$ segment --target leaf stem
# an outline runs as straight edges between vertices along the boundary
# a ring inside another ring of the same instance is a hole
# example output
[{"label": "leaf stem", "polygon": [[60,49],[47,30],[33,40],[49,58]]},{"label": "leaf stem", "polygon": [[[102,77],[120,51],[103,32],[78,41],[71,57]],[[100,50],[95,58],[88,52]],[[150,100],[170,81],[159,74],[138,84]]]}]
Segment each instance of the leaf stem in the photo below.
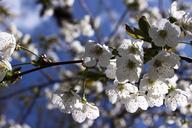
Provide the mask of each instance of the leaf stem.
[{"label": "leaf stem", "polygon": [[21,49],[35,56],[39,58],[39,55],[38,55],[26,48],[18,44],[17,43],[17,48],[20,49]]}]

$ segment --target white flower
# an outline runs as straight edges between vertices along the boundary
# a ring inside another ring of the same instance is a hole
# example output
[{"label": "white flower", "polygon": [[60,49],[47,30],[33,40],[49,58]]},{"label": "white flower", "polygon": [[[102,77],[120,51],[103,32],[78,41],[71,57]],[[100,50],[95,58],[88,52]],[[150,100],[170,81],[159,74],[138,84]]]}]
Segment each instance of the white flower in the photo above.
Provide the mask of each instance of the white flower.
[{"label": "white flower", "polygon": [[166,82],[169,88],[175,88],[179,85],[177,85],[178,76],[175,74],[174,76],[170,78],[166,78]]},{"label": "white flower", "polygon": [[[183,29],[187,31],[187,34],[191,35],[192,29],[192,13],[183,11],[184,10],[178,10],[178,3],[179,2],[175,1],[172,3],[169,13],[170,11],[170,15],[176,19],[177,19],[177,22]],[[188,33],[189,32],[191,33]]]},{"label": "white flower", "polygon": [[143,54],[143,50],[142,46],[144,42],[141,40],[135,40],[133,41],[129,39],[124,39],[118,49],[118,54],[121,56],[126,56],[130,54],[136,55],[141,57],[142,60]]},{"label": "white flower", "polygon": [[170,52],[162,51],[152,59],[149,63],[150,67],[149,72],[148,74],[150,79],[166,78],[170,78],[174,76],[174,68],[178,68],[180,64],[180,57],[174,53]]},{"label": "white flower", "polygon": [[12,67],[10,63],[6,60],[1,60],[0,63],[0,82],[3,80],[6,75],[7,71],[13,70],[12,69]]},{"label": "white flower", "polygon": [[191,36],[192,30],[192,13],[186,13],[180,21],[179,19],[179,24],[181,25],[184,30],[191,32],[190,34]]},{"label": "white flower", "polygon": [[182,19],[185,14],[185,11],[178,10],[178,5],[177,1],[174,1],[171,5],[171,7],[169,11],[170,15],[178,20]]},{"label": "white flower", "polygon": [[80,26],[82,33],[82,35],[87,36],[93,36],[94,35],[94,31],[90,23],[91,23],[91,17],[88,15],[86,15],[80,22]]},{"label": "white flower", "polygon": [[177,43],[178,43],[181,31],[179,26],[175,25],[176,24],[172,24],[166,19],[162,19],[155,24],[157,25],[152,26],[149,30],[149,35],[152,39],[152,40],[156,46],[163,47],[166,45],[168,45],[170,47],[176,47]]},{"label": "white flower", "polygon": [[165,105],[170,109],[173,111],[175,111],[177,107],[177,106],[182,107],[187,105],[188,103],[188,94],[184,91],[180,89],[177,89],[173,90],[166,96],[165,101]]},{"label": "white flower", "polygon": [[148,104],[146,98],[144,96],[137,94],[131,94],[130,97],[126,98],[124,101],[125,107],[128,112],[132,113],[136,112],[138,108],[141,108],[143,110],[147,110],[148,106]]},{"label": "white flower", "polygon": [[[47,95],[49,99],[51,99],[51,105],[47,106],[52,109],[52,108],[59,108],[60,110],[64,110],[65,108],[64,104],[63,104],[62,98],[58,94],[53,94],[51,93],[51,94]],[[51,106],[52,105],[52,106]]]},{"label": "white flower", "polygon": [[72,115],[73,119],[79,123],[83,123],[81,122],[85,121],[86,118],[93,120],[99,117],[99,111],[98,107],[87,102],[85,103],[79,102],[77,106],[76,104],[76,108],[72,111]]},{"label": "white flower", "polygon": [[110,86],[108,86],[108,88],[106,90],[106,94],[108,95],[109,99],[109,101],[113,104],[119,101],[120,101],[125,98],[130,97],[128,96],[132,93],[134,93],[138,92],[138,88],[134,85],[130,83],[119,83],[116,81],[114,81],[114,85]]},{"label": "white flower", "polygon": [[106,70],[105,71],[105,75],[110,79],[115,79],[116,77],[116,60],[111,60],[109,65],[108,65]]},{"label": "white flower", "polygon": [[149,107],[154,107],[155,106],[159,107],[163,105],[164,97],[163,95],[157,96],[159,95],[152,95],[149,93],[147,94],[145,95],[147,96],[145,96],[148,103]]},{"label": "white flower", "polygon": [[166,82],[162,80],[158,79],[154,80],[152,80],[146,75],[145,74],[143,78],[140,82],[139,89],[143,91],[151,94],[152,95],[159,95],[157,96],[163,95],[168,93],[168,86]]},{"label": "white flower", "polygon": [[118,81],[121,82],[125,82],[127,81],[134,82],[138,81],[139,78],[142,70],[142,63],[140,59],[141,58],[135,58],[138,57],[131,54],[130,55],[119,57],[117,59],[116,66],[117,64],[116,76]]},{"label": "white flower", "polygon": [[11,34],[4,32],[0,32],[0,59],[7,59],[11,56],[15,49],[16,45],[16,41],[15,37]]},{"label": "white flower", "polygon": [[66,113],[71,113],[73,111],[76,104],[81,101],[81,99],[77,94],[70,92],[62,92],[64,93],[56,94],[52,94],[51,97],[49,97],[51,100],[52,104],[59,108],[61,110]]},{"label": "white flower", "polygon": [[112,55],[109,49],[106,45],[101,45],[92,41],[90,41],[86,44],[85,48],[84,61],[85,59],[84,64],[84,65],[89,67],[90,66],[86,64],[89,64],[94,65],[98,64],[99,66],[104,67],[108,66],[110,62],[110,57],[111,59]]}]

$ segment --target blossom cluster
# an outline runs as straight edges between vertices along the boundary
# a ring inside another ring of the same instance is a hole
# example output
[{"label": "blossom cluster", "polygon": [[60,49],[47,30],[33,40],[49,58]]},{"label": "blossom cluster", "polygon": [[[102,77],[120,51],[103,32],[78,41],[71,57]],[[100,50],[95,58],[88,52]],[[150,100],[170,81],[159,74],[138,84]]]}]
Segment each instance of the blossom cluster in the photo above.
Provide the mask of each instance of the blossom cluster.
[{"label": "blossom cluster", "polygon": [[[33,127],[35,124],[30,121],[30,115],[33,110],[38,117],[36,123],[45,123],[41,125],[48,128],[51,123],[44,120],[44,111],[39,104],[46,102],[47,109],[45,115],[49,118],[55,123],[59,122],[56,127],[78,126],[84,128],[93,127],[125,127],[143,124],[152,127],[171,127],[170,125],[186,128],[192,127],[191,119],[192,111],[192,84],[191,80],[192,68],[192,58],[183,54],[190,52],[189,50],[184,51],[183,48],[191,47],[192,43],[192,14],[189,9],[190,5],[175,0],[171,5],[167,13],[159,0],[159,7],[152,6],[158,1],[138,0],[123,0],[124,4],[122,9],[117,9],[109,8],[119,6],[110,1],[62,0],[37,0],[37,3],[43,5],[38,7],[38,11],[40,8],[40,17],[44,19],[37,27],[38,29],[43,23],[46,28],[48,20],[56,21],[58,28],[47,30],[45,36],[40,32],[35,31],[35,39],[33,34],[24,33],[17,28],[18,23],[6,26],[6,29],[11,33],[0,32],[0,86],[12,83],[17,84],[16,80],[29,73],[46,68],[58,65],[75,64],[72,66],[60,66],[56,68],[50,69],[51,73],[46,72],[49,70],[40,71],[37,79],[45,78],[49,82],[38,85],[26,87],[25,89],[17,90],[12,93],[8,93],[7,97],[3,92],[0,99],[4,100],[13,96],[23,102],[11,108],[9,103],[2,106],[6,111],[0,113],[0,127],[23,128]],[[1,114],[5,114],[9,113],[9,109],[16,108],[18,105],[19,113],[21,108],[27,108],[26,113],[17,115],[16,122]],[[52,113],[53,108],[59,110],[65,114],[69,114],[71,117],[65,116],[58,120],[54,116],[60,116],[60,113]],[[36,99],[41,97],[43,92],[48,100],[48,102],[44,101],[39,103]],[[85,15],[77,15],[79,9],[82,9]],[[23,63],[18,63],[14,65],[9,64],[13,59],[13,62],[21,61]],[[2,21],[3,25],[7,25],[6,20],[3,15]],[[72,117],[80,125],[69,121]],[[90,4],[99,4],[97,9]],[[73,60],[67,61],[61,61],[68,58],[73,58]],[[125,9],[121,16],[117,15],[123,9]],[[3,13],[6,13],[6,8],[2,7]],[[23,96],[19,94],[28,90]],[[107,36],[108,29],[112,30]],[[24,123],[29,121],[30,126]],[[162,116],[164,121],[160,124]],[[12,105],[16,102],[9,101]],[[124,26],[124,20],[128,23]],[[17,41],[23,45],[16,44]],[[114,23],[115,19],[120,20]],[[50,26],[51,27],[52,23],[48,22]],[[35,107],[38,109],[31,109]]]},{"label": "blossom cluster", "polygon": [[[117,48],[107,46],[106,44],[101,44],[91,40],[86,43],[85,48],[85,52],[83,58],[83,66],[87,68],[87,69],[98,68],[102,70],[109,81],[105,92],[109,98],[109,101],[113,104],[119,103],[124,106],[127,112],[134,113],[139,109],[146,110],[150,107],[158,107],[165,105],[170,110],[174,111],[178,108],[183,108],[189,104],[189,98],[191,94],[185,90],[178,88],[177,77],[175,72],[180,66],[181,59],[178,53],[174,52],[179,43],[184,40],[182,32],[191,33],[192,18],[190,13],[177,9],[177,2],[173,2],[169,11],[170,17],[169,19],[161,18],[149,25],[149,27],[143,38],[139,38],[142,34],[135,39],[123,39]],[[71,113],[74,120],[81,123],[87,118],[93,120],[100,116],[98,107],[89,103],[71,90],[66,92],[58,93],[51,95],[52,103],[54,104],[66,113]],[[93,34],[93,31],[88,31],[91,27],[82,22],[80,23],[84,29],[82,33],[89,36]],[[150,49],[154,50],[156,54],[151,55],[145,51]],[[131,5],[131,1],[126,0],[126,4]],[[71,36],[75,38],[78,37],[78,32],[77,35]],[[143,67],[148,67],[146,72]],[[151,45],[146,48],[146,44],[150,44]],[[139,7],[141,10],[146,7]],[[87,16],[84,20],[88,21]],[[174,21],[170,20],[174,17]]]},{"label": "blossom cluster", "polygon": [[96,106],[92,103],[87,102],[86,99],[82,99],[81,97],[71,90],[72,91],[66,90],[60,90],[60,91],[55,94],[56,93],[51,93],[49,90],[48,97],[50,100],[51,98],[51,102],[54,106],[55,107],[59,107],[61,111],[66,112],[64,113],[72,114],[73,119],[78,122],[81,123],[84,121],[85,121],[86,118],[92,120],[97,119],[95,118],[99,117],[99,110],[97,106]]}]

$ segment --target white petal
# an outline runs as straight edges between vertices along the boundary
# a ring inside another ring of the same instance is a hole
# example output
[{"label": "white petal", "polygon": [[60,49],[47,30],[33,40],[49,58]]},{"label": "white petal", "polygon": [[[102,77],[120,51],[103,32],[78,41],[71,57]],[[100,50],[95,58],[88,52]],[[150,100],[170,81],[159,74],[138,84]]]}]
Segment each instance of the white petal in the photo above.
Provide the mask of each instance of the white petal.
[{"label": "white petal", "polygon": [[131,99],[131,98],[127,100],[125,104],[125,107],[128,112],[132,113],[136,112],[138,108],[138,104],[135,99]]},{"label": "white petal", "polygon": [[7,59],[11,56],[15,49],[16,45],[16,41],[15,37],[11,34],[4,32],[0,32],[0,58],[3,59]]},{"label": "white petal", "polygon": [[99,111],[98,107],[92,105],[88,103],[87,102],[86,106],[85,110],[86,108],[86,114],[87,118],[91,119],[92,120],[93,120],[99,117]]},{"label": "white petal", "polygon": [[148,103],[144,96],[138,96],[137,99],[138,106],[143,110],[147,110],[148,106]]},{"label": "white petal", "polygon": [[106,88],[106,93],[109,98],[109,101],[113,104],[117,102],[117,94],[115,90],[117,88],[114,86],[110,87],[109,86],[107,90]]},{"label": "white petal", "polygon": [[84,111],[82,110],[75,109],[74,111],[73,109],[72,115],[73,119],[79,123],[83,123],[81,122],[85,121],[86,117],[86,113],[82,112]]},{"label": "white petal", "polygon": [[186,106],[188,103],[187,97],[183,95],[178,95],[180,96],[175,97],[177,102],[179,106]]}]

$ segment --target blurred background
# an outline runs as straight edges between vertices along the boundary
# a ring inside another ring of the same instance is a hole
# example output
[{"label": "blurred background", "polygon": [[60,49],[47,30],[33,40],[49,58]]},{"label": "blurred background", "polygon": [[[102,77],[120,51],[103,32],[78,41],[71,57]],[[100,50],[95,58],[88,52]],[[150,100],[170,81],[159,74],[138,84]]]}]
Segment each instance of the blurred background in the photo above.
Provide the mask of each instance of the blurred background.
[{"label": "blurred background", "polygon": [[[136,0],[137,4],[130,5],[122,0],[0,0],[0,27],[1,31],[9,32],[15,35],[17,39],[17,43],[19,43],[38,55],[46,54],[53,62],[77,59],[81,59],[84,51],[84,44],[89,40],[94,40],[98,43],[104,44],[105,43],[111,46],[118,46],[121,40],[128,37],[125,31],[125,23],[137,27],[137,22],[138,18],[144,15],[149,19],[151,24],[160,18],[169,16],[168,11],[173,0]],[[140,111],[133,114],[128,113],[117,104],[113,105],[109,102],[107,97],[104,92],[105,84],[96,78],[94,82],[90,80],[90,86],[87,90],[89,101],[96,103],[100,110],[101,115],[97,120],[93,121],[88,120],[82,124],[75,123],[70,115],[63,113],[49,102],[49,95],[60,86],[74,86],[75,90],[80,90],[82,84],[77,79],[82,66],[77,64],[73,65],[66,65],[45,69],[25,75],[15,83],[0,89],[0,127],[5,127],[14,126],[14,128],[26,127],[39,128],[54,128],[81,127],[85,128],[90,127],[105,127],[103,128],[116,127],[120,128],[122,127],[147,128],[149,127],[154,128],[163,126],[168,127],[178,127],[175,123],[170,123],[177,115],[182,119],[192,120],[191,115],[186,116],[179,113],[174,114],[165,111],[164,107],[156,108],[151,108],[145,112]],[[12,66],[17,64],[29,62],[37,59],[37,57],[22,51],[16,51],[10,59]],[[191,46],[182,44],[178,46],[179,51],[182,55],[186,55],[192,57]],[[191,72],[191,66],[184,63],[182,69],[177,73],[186,78]],[[192,9],[192,0],[180,0],[181,8]],[[19,66],[23,72],[35,66],[29,65]],[[73,78],[75,79],[67,82],[66,78]]]}]

